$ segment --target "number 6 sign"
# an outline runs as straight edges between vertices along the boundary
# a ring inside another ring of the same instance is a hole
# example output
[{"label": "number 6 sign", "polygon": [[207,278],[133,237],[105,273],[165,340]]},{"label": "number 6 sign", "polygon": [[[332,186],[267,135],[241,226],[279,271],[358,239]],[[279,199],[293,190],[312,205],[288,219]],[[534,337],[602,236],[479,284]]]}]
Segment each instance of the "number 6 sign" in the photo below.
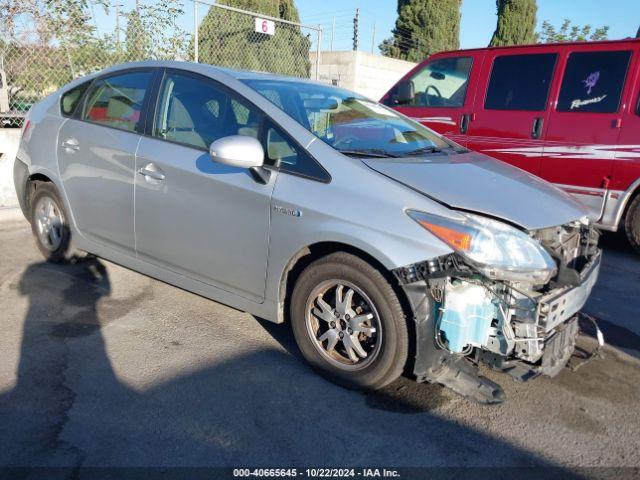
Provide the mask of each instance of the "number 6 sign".
[{"label": "number 6 sign", "polygon": [[272,21],[255,17],[255,32],[268,35],[274,35],[275,31],[275,23]]}]

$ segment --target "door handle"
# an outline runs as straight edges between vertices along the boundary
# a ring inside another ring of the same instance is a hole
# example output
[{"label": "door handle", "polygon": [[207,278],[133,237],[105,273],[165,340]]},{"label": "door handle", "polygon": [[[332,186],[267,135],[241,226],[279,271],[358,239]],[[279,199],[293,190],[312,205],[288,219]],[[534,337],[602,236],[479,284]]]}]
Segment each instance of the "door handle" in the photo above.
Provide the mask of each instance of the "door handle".
[{"label": "door handle", "polygon": [[531,133],[531,137],[534,139],[539,139],[541,135],[542,131],[543,123],[543,119],[542,117],[538,117],[534,119]]},{"label": "door handle", "polygon": [[150,163],[145,166],[139,169],[138,173],[144,176],[147,181],[152,180],[159,183],[165,180],[165,176],[163,172],[156,167],[153,163]]},{"label": "door handle", "polygon": [[61,143],[62,147],[68,150],[77,151],[79,150],[79,144],[76,138],[69,138],[65,140]]},{"label": "door handle", "polygon": [[471,118],[471,114],[463,114],[461,120],[460,127],[460,131],[463,135],[467,132],[469,123]]}]

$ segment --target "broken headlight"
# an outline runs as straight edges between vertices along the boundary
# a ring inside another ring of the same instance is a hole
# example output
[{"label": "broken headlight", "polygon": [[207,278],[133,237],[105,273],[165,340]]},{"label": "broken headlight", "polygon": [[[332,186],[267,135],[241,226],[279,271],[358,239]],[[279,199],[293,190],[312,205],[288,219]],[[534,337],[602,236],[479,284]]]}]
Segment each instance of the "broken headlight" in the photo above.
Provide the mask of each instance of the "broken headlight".
[{"label": "broken headlight", "polygon": [[556,265],[551,257],[538,241],[519,230],[504,223],[477,215],[460,213],[457,219],[448,218],[413,210],[407,210],[408,215],[426,229],[463,256],[484,275],[491,279],[500,280],[529,282],[540,285],[547,283],[556,274]]}]

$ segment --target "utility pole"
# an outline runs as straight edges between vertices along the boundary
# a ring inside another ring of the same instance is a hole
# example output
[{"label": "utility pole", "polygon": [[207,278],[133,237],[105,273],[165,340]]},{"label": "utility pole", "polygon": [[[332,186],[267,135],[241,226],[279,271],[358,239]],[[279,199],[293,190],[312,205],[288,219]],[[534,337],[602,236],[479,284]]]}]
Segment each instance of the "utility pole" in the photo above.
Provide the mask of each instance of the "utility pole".
[{"label": "utility pole", "polygon": [[330,51],[333,51],[334,38],[335,26],[335,16],[333,16],[332,19],[331,39],[330,42]]},{"label": "utility pole", "polygon": [[358,7],[355,12],[355,16],[353,22],[354,26],[353,39],[353,51],[357,51],[358,49],[359,33],[359,16],[360,12]]},{"label": "utility pole", "polygon": [[117,0],[114,6],[115,7],[116,27],[116,43],[117,51],[120,52],[120,18],[119,9],[120,5]]},{"label": "utility pole", "polygon": [[194,11],[194,62],[198,63],[199,59],[199,41],[198,18],[198,1],[193,1]]},{"label": "utility pole", "polygon": [[376,22],[374,22],[373,27],[372,39],[371,48],[371,54],[374,54],[375,43],[376,29]]}]

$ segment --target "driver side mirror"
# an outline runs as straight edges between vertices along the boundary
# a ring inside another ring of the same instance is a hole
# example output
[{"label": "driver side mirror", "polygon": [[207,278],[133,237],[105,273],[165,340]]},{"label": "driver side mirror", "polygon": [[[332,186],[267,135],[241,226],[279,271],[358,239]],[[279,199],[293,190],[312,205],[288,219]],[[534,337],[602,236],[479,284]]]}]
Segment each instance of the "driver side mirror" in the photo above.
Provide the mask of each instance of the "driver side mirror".
[{"label": "driver side mirror", "polygon": [[398,104],[408,104],[414,102],[415,93],[415,89],[414,85],[412,81],[405,80],[398,83],[397,88],[397,92],[396,99]]},{"label": "driver side mirror", "polygon": [[248,169],[257,182],[267,184],[270,177],[270,172],[263,167],[265,155],[264,150],[261,144],[256,138],[242,135],[233,135],[218,139],[211,144],[209,150],[209,154],[212,161],[226,165],[235,167]]}]

